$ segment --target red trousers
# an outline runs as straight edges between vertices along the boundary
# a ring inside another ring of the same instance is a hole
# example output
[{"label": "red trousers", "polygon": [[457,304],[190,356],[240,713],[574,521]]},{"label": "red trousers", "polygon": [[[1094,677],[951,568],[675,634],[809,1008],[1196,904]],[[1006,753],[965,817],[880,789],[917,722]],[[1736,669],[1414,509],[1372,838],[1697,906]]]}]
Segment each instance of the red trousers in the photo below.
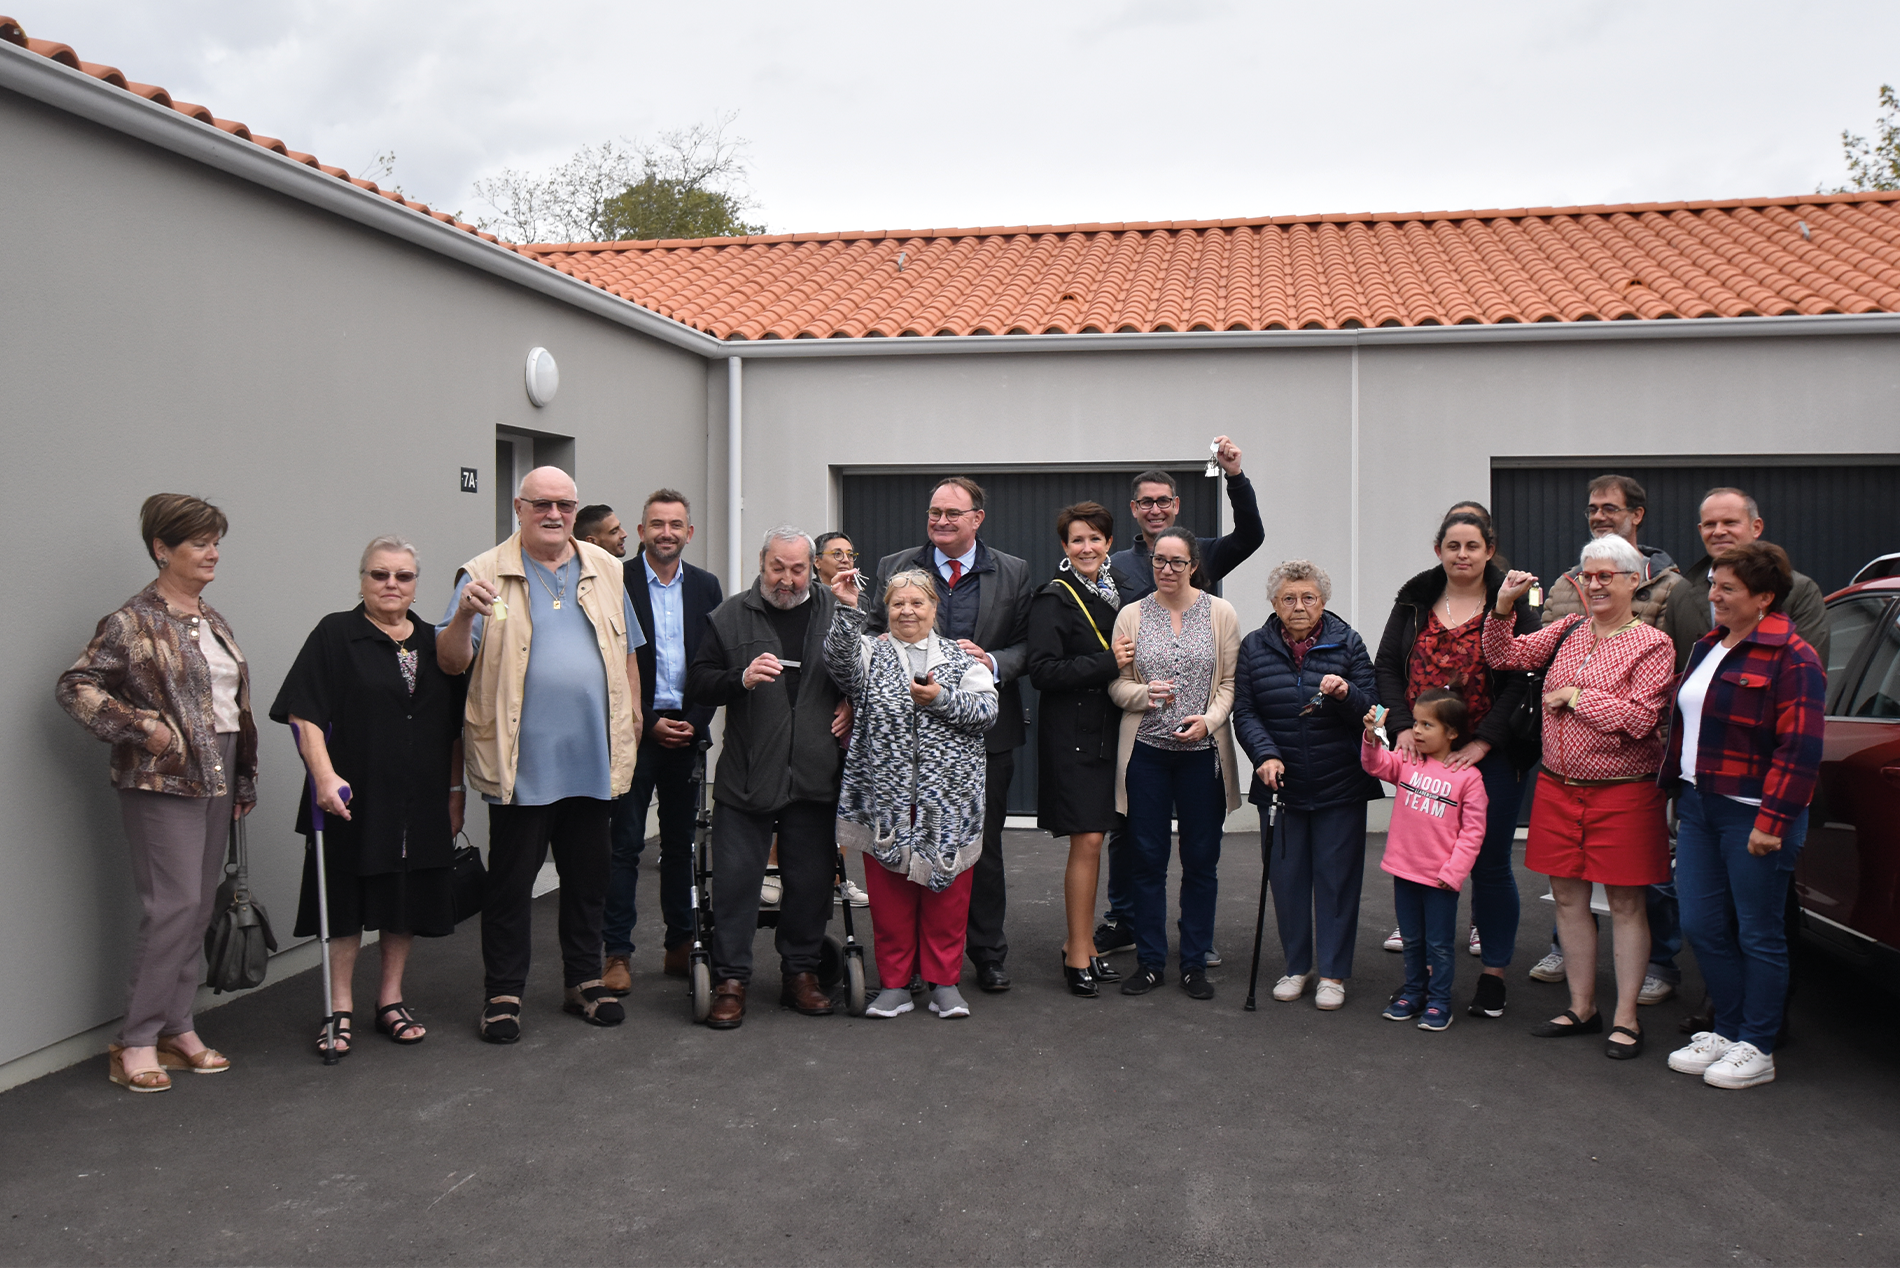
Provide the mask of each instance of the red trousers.
[{"label": "red trousers", "polygon": [[918,971],[930,985],[954,985],[961,977],[973,872],[965,869],[943,892],[934,892],[884,868],[868,856],[864,861],[879,980],[886,989],[903,989]]}]

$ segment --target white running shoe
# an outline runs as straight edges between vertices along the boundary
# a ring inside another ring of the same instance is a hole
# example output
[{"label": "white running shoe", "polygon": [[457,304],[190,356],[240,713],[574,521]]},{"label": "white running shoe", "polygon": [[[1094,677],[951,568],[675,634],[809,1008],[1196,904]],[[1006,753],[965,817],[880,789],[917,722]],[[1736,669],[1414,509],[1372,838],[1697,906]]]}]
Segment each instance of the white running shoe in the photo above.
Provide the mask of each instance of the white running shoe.
[{"label": "white running shoe", "polygon": [[1476,957],[1482,954],[1479,933],[1475,925],[1470,928],[1468,943],[1468,951],[1470,955]]},{"label": "white running shoe", "polygon": [[1776,1073],[1773,1055],[1762,1052],[1751,1043],[1737,1042],[1729,1047],[1703,1074],[1704,1084],[1725,1089],[1743,1089],[1774,1081]]},{"label": "white running shoe", "polygon": [[1534,980],[1553,983],[1565,981],[1564,956],[1562,950],[1553,950],[1537,962],[1529,971],[1529,976]]},{"label": "white running shoe", "polygon": [[1689,1044],[1671,1053],[1667,1060],[1668,1068],[1681,1073],[1699,1075],[1705,1074],[1733,1045],[1730,1041],[1711,1031],[1702,1031],[1693,1035]]},{"label": "white running shoe", "polygon": [[851,906],[858,908],[868,907],[869,900],[866,892],[850,880],[846,880],[843,886],[844,894]]},{"label": "white running shoe", "polygon": [[1666,1000],[1676,993],[1674,985],[1653,975],[1645,975],[1637,1000],[1639,1005],[1654,1005]]},{"label": "white running shoe", "polygon": [[1274,985],[1272,992],[1273,998],[1278,1001],[1287,1002],[1299,999],[1303,994],[1307,985],[1314,979],[1315,974],[1309,973],[1302,975],[1284,975]]},{"label": "white running shoe", "polygon": [[1385,939],[1382,945],[1384,950],[1391,952],[1403,952],[1403,938],[1402,931],[1395,927]]},{"label": "white running shoe", "polygon": [[1320,979],[1315,996],[1317,1009],[1331,1011],[1342,1007],[1347,997],[1343,982],[1326,979]]},{"label": "white running shoe", "polygon": [[761,904],[765,906],[775,906],[779,904],[782,894],[782,880],[776,876],[767,876],[762,880],[761,895]]}]

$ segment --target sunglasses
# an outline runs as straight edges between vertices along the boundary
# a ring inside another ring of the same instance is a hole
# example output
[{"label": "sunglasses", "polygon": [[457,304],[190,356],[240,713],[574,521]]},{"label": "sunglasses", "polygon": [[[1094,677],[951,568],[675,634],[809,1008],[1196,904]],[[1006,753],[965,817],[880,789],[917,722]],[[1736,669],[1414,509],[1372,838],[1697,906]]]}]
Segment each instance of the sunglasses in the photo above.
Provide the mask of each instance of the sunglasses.
[{"label": "sunglasses", "polygon": [[414,570],[393,570],[377,568],[368,570],[363,574],[378,583],[386,583],[393,577],[399,584],[406,585],[413,583],[418,578],[418,572]]},{"label": "sunglasses", "polygon": [[564,516],[576,514],[579,505],[577,501],[544,499],[535,500],[517,499],[523,502],[537,515],[543,515],[552,510],[557,510]]}]

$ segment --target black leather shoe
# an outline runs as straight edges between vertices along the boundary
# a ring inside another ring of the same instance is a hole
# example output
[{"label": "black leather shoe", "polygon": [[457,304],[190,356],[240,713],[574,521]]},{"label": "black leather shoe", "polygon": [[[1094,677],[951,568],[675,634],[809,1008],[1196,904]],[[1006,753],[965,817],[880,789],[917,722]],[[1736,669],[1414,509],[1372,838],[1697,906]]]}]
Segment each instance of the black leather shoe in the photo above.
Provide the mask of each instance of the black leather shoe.
[{"label": "black leather shoe", "polygon": [[1091,957],[1090,970],[1097,981],[1105,984],[1118,982],[1122,979],[1119,971],[1113,968],[1106,959],[1100,956]]},{"label": "black leather shoe", "polygon": [[1063,967],[1065,979],[1070,993],[1078,997],[1095,998],[1099,996],[1096,981],[1089,968],[1077,968],[1067,965],[1065,960]]},{"label": "black leather shoe", "polygon": [[1123,995],[1137,996],[1145,994],[1162,984],[1161,974],[1153,970],[1140,969],[1131,977],[1122,983],[1120,990]]},{"label": "black leather shoe", "polygon": [[1214,989],[1203,971],[1191,970],[1182,974],[1181,987],[1190,997],[1199,1000],[1205,1000],[1214,998]]},{"label": "black leather shoe", "polygon": [[1009,990],[1011,986],[1011,979],[1003,964],[997,960],[978,965],[977,975],[979,988],[988,993],[1001,993]]}]

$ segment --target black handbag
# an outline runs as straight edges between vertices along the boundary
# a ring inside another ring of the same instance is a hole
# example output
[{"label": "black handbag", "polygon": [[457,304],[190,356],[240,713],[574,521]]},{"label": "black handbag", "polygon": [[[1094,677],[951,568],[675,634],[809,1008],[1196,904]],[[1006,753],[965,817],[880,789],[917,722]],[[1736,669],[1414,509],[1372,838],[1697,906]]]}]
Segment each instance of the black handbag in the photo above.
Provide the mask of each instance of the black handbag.
[{"label": "black handbag", "polygon": [[225,870],[225,879],[216,892],[212,920],[205,934],[205,952],[208,966],[206,983],[215,994],[257,987],[265,980],[269,954],[278,948],[265,908],[251,893],[248,878],[248,851],[243,817],[232,821]]},{"label": "black handbag", "polygon": [[1541,669],[1521,673],[1526,689],[1508,720],[1512,745],[1520,759],[1519,764],[1526,768],[1541,757],[1543,698],[1547,672],[1570,635],[1588,621],[1574,625],[1560,637],[1549,658]]},{"label": "black handbag", "polygon": [[451,877],[453,920],[458,925],[482,909],[485,896],[486,873],[480,852],[463,833],[457,837],[462,843],[453,852]]}]

